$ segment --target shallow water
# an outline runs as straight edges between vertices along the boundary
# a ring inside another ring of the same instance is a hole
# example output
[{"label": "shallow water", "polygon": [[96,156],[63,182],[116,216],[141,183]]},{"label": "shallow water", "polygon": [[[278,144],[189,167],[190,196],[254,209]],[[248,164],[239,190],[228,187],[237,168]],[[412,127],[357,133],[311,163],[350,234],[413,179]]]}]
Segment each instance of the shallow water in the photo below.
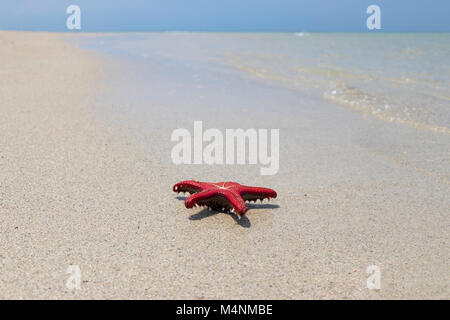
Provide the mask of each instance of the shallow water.
[{"label": "shallow water", "polygon": [[[222,128],[235,127],[283,128],[296,132],[300,117],[315,121],[317,130],[329,130],[342,133],[352,126],[350,144],[359,151],[445,182],[450,182],[450,33],[407,34],[327,33],[167,33],[145,33],[82,35],[79,46],[108,54],[127,64],[110,81],[116,81],[114,92],[108,91],[109,99],[116,105],[115,110],[126,116],[131,126],[141,127],[142,136],[148,135],[145,145],[153,145],[155,140],[167,142],[173,129],[164,125],[165,118],[170,118],[183,127],[191,127],[193,119],[203,119],[208,127]],[[157,140],[153,131],[145,130],[148,126],[160,128],[161,137]],[[304,142],[296,140],[296,148],[301,149]],[[297,158],[295,154],[287,154],[284,158]],[[343,119],[337,127],[336,118]],[[219,124],[216,119],[228,119]],[[361,121],[354,122],[355,114]]]},{"label": "shallow water", "polygon": [[134,59],[143,59],[172,71],[178,81],[190,81],[199,86],[202,78],[211,87],[224,85],[218,71],[226,72],[225,66],[230,66],[240,71],[279,85],[306,91],[317,90],[320,95],[340,105],[372,116],[381,120],[420,129],[450,134],[450,33],[405,34],[399,33],[368,34],[364,33],[161,33],[142,34],[125,34],[96,37],[84,41],[82,46]]}]

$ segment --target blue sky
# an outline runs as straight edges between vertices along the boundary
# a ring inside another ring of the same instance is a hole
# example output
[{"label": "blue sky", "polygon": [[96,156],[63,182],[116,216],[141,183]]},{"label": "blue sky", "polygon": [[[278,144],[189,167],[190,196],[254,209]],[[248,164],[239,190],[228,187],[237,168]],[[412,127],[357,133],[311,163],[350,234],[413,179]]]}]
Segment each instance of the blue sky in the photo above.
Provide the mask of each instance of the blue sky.
[{"label": "blue sky", "polygon": [[369,31],[366,27],[366,8],[373,3],[381,7],[381,31],[450,31],[450,0],[382,0],[255,0],[96,0],[0,0],[0,30],[11,30],[66,31],[66,8],[73,3],[81,7],[81,31],[91,32],[118,31],[337,31]]}]

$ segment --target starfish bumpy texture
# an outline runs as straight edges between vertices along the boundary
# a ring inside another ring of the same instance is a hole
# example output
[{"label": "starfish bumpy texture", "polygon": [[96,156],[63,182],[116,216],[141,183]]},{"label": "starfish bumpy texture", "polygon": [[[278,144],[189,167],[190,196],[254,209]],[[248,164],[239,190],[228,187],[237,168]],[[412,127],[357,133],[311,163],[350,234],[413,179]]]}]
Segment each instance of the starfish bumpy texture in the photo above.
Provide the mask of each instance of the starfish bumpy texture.
[{"label": "starfish bumpy texture", "polygon": [[185,203],[186,208],[192,208],[197,206],[206,206],[211,210],[220,210],[228,212],[230,211],[237,214],[240,219],[245,214],[248,209],[245,203],[247,201],[253,201],[266,199],[277,198],[277,193],[273,190],[268,188],[254,187],[241,185],[233,182],[224,182],[212,183],[191,180],[179,182],[173,186],[173,191],[178,193],[183,192],[188,192],[192,195],[186,198]]}]

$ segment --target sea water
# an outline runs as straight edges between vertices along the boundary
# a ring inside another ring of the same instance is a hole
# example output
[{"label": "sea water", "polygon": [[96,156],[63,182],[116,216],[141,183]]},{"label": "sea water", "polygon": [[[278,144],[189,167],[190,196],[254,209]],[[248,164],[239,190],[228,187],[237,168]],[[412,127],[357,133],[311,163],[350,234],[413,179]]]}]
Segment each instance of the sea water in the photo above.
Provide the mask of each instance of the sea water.
[{"label": "sea water", "polygon": [[[344,107],[375,117],[381,120],[415,128],[450,134],[450,33],[379,33],[375,34],[361,33],[200,33],[166,32],[160,33],[122,34],[97,37],[83,41],[83,46],[134,59],[146,59],[168,69],[172,68],[177,77],[195,82],[199,74],[207,69],[213,70],[209,77],[210,85],[221,81],[219,69],[223,67],[231,67],[261,80],[296,89],[308,91],[312,89],[324,98]],[[222,75],[226,76],[223,68]]]},{"label": "sea water", "polygon": [[[305,126],[306,117],[315,122],[317,136],[321,135],[321,130],[341,134],[350,126],[355,127],[352,119],[360,117],[361,121],[351,133],[349,142],[341,141],[342,146],[347,143],[363,153],[430,176],[446,183],[450,180],[450,33],[212,33],[164,32],[160,33],[130,33],[83,36],[79,45],[129,62],[112,81],[119,81],[116,92],[108,91],[108,95],[116,95],[110,100],[117,105],[117,110],[130,116],[132,126],[142,123],[144,135],[147,126],[157,127],[161,137],[156,139],[154,131],[148,134],[148,145],[155,145],[155,141],[166,141],[173,129],[165,126],[165,118],[172,117],[177,126],[190,127],[194,120],[204,120],[207,127],[227,128],[242,127],[284,128],[279,137],[287,130],[297,132],[295,126]],[[305,150],[304,142],[297,139],[295,149]],[[296,114],[295,108],[309,108],[309,112]],[[329,119],[340,116],[343,122],[337,125]],[[287,139],[281,137],[280,144],[285,144]],[[223,125],[218,119],[228,119]],[[286,154],[285,159],[297,156]],[[283,121],[285,115],[291,119]]]}]

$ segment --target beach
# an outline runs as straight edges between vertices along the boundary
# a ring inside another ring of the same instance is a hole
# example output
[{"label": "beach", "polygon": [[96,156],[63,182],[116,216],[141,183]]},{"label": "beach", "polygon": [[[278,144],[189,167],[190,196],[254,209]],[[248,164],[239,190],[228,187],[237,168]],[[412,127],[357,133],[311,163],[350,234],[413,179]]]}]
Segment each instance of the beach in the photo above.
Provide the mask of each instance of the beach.
[{"label": "beach", "polygon": [[[345,64],[329,68],[339,50],[331,47],[326,60],[315,61],[316,51],[305,51],[300,63],[290,47],[290,41],[302,39],[299,35],[211,34],[193,33],[70,34],[0,31],[0,155],[0,299],[425,299],[450,299],[449,276],[450,141],[448,104],[449,62],[438,55],[429,69],[437,73],[405,76],[407,67],[378,75],[379,65],[358,65],[354,70]],[[279,170],[273,175],[260,175],[260,165],[173,164],[171,133],[181,127],[193,132],[194,121],[202,121],[205,129],[249,128],[280,129]],[[191,179],[214,182],[231,181],[276,189],[278,198],[251,205],[244,218],[220,212],[184,208],[184,197],[171,191],[174,183]],[[420,59],[424,56],[410,44],[392,49],[394,61]],[[373,290],[367,287],[368,266],[380,268],[381,288]],[[82,276],[78,289],[66,286],[69,266],[77,266]],[[424,114],[419,112],[422,105],[430,105]]]}]

